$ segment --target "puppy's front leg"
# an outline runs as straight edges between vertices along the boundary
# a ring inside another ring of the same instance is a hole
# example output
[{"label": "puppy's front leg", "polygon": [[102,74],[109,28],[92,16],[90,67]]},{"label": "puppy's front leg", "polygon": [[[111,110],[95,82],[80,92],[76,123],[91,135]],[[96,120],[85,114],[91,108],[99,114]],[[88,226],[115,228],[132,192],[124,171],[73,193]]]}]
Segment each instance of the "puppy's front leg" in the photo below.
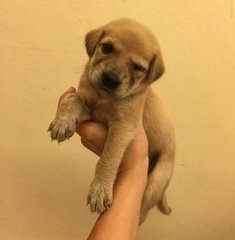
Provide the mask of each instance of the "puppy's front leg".
[{"label": "puppy's front leg", "polygon": [[70,138],[74,133],[76,129],[76,125],[83,120],[85,120],[89,119],[89,112],[87,107],[85,103],[85,98],[78,92],[74,93],[69,94],[62,99],[60,104],[59,104],[55,118],[51,123],[48,129],[51,133],[51,139],[60,142],[64,141],[66,139]]},{"label": "puppy's front leg", "polygon": [[122,124],[117,122],[111,126],[110,125],[108,136],[104,148],[102,155],[96,166],[95,176],[90,188],[87,201],[90,206],[91,211],[100,213],[104,211],[109,208],[112,202],[113,186],[120,163],[124,153],[127,147],[131,140],[134,136],[135,132],[135,127],[131,126],[128,127],[126,122]]}]

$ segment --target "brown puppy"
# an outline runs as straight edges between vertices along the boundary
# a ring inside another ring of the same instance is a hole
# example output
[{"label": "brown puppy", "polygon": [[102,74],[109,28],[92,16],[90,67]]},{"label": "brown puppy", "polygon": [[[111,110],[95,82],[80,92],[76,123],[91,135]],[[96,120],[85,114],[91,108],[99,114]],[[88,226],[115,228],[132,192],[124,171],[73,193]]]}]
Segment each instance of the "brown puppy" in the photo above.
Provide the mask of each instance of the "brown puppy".
[{"label": "brown puppy", "polygon": [[139,119],[143,115],[143,123],[149,143],[149,157],[150,163],[148,181],[142,203],[140,224],[144,221],[149,209],[157,205],[164,214],[170,214],[170,209],[167,205],[165,191],[171,178],[174,164],[175,148],[174,131],[170,120],[160,100],[151,89],[150,85],[164,73],[164,67],[159,46],[155,37],[144,25],[129,19],[120,19],[111,22],[104,26],[89,32],[86,36],[86,47],[89,59],[81,78],[78,91],[65,97],[59,107],[54,120],[49,127],[52,139],[60,142],[74,135],[77,123],[87,119],[104,122],[108,127],[108,135],[102,155],[96,166],[95,176],[88,195],[88,201],[92,212],[102,212],[112,204],[113,185],[119,165],[126,148],[134,136]]}]

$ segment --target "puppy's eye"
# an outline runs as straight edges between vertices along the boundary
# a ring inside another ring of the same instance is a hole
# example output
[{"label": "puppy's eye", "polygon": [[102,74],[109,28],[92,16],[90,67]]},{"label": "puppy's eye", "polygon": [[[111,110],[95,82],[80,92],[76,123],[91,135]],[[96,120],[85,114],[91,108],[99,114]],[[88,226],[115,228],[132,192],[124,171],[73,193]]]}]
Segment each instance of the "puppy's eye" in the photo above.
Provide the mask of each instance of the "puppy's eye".
[{"label": "puppy's eye", "polygon": [[134,71],[143,72],[145,71],[145,68],[142,66],[138,64],[133,64],[133,69]]},{"label": "puppy's eye", "polygon": [[109,43],[104,43],[103,45],[102,43],[101,49],[104,54],[111,54],[112,53],[114,49],[113,44]]}]

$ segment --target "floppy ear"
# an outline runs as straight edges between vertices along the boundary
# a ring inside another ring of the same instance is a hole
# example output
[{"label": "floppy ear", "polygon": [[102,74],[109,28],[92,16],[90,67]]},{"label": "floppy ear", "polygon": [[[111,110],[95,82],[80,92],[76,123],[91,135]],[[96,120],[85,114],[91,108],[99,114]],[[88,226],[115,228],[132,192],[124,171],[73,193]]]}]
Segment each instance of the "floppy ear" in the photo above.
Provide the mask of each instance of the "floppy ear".
[{"label": "floppy ear", "polygon": [[149,78],[150,82],[152,82],[156,80],[161,77],[165,70],[164,64],[162,58],[161,53],[159,52],[155,54],[151,61],[150,65],[150,69]]},{"label": "floppy ear", "polygon": [[101,38],[103,34],[103,32],[102,28],[98,28],[98,29],[93,30],[87,33],[85,37],[85,44],[87,52],[87,53],[89,56],[90,57],[94,54],[96,47],[97,44]]}]

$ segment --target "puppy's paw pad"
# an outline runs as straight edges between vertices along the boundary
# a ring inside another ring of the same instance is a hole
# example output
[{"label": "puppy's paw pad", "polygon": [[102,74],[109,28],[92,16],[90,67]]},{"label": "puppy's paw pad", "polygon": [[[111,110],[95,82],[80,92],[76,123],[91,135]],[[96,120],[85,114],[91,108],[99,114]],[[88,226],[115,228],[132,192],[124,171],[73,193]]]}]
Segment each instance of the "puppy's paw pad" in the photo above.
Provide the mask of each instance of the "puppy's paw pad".
[{"label": "puppy's paw pad", "polygon": [[61,142],[71,137],[74,133],[76,129],[76,121],[72,121],[72,120],[56,118],[49,126],[48,131],[52,132],[51,133],[51,138],[52,140],[56,140],[59,142]]},{"label": "puppy's paw pad", "polygon": [[100,213],[104,212],[107,209],[109,209],[112,203],[112,188],[110,189],[105,188],[102,184],[92,184],[89,192],[87,200],[87,204],[90,205],[91,212],[95,212]]}]

